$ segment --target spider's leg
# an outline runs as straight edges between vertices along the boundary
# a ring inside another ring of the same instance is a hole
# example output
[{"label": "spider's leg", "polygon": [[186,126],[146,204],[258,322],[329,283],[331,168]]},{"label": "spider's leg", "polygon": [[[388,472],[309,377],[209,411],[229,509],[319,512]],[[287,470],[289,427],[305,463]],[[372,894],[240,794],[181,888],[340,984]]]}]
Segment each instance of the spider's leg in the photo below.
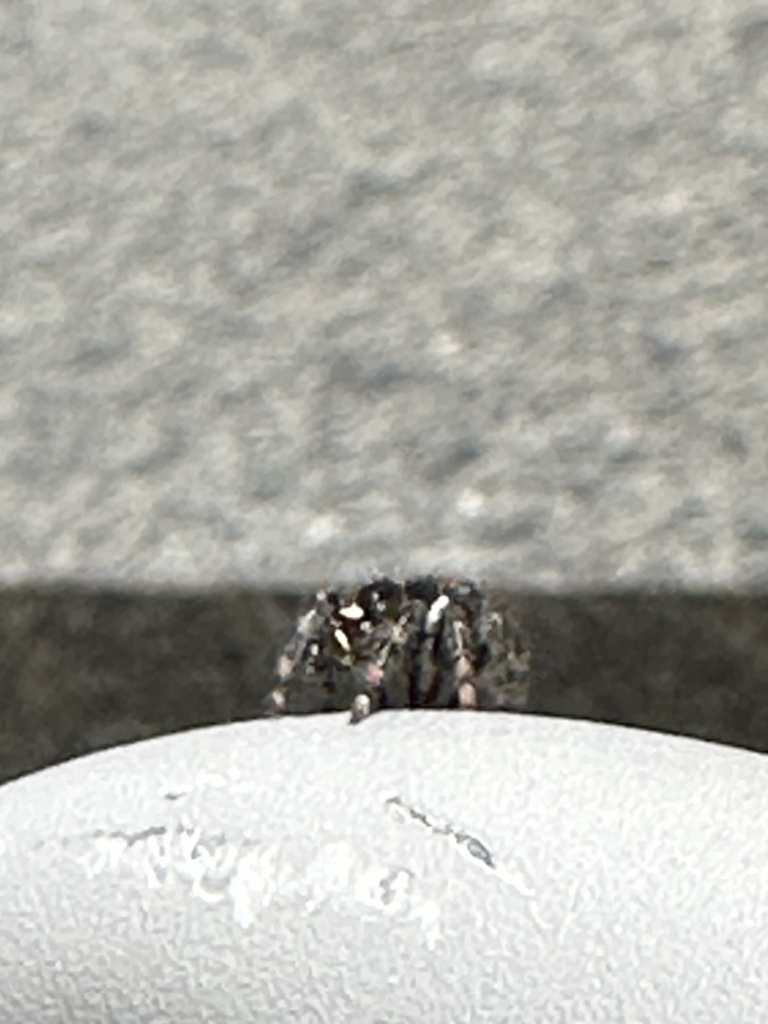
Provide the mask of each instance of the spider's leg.
[{"label": "spider's leg", "polygon": [[281,686],[276,686],[265,697],[262,705],[265,715],[270,716],[276,716],[284,713],[286,706],[286,697],[285,688]]},{"label": "spider's leg", "polygon": [[359,693],[353,700],[350,710],[349,724],[353,725],[358,723],[370,716],[372,706],[370,696],[365,693]]}]

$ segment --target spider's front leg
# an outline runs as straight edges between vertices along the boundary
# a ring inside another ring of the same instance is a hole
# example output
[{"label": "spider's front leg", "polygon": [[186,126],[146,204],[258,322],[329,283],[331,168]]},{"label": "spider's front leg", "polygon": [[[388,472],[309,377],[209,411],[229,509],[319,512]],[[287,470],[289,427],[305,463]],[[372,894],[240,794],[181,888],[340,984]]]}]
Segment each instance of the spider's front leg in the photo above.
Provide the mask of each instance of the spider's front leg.
[{"label": "spider's front leg", "polygon": [[453,671],[453,683],[452,687],[459,710],[478,709],[478,697],[475,682],[476,673],[474,661],[468,650],[467,637],[467,624],[459,619],[453,619],[450,623],[452,639]]},{"label": "spider's front leg", "polygon": [[350,713],[349,724],[353,725],[358,723],[370,716],[372,709],[372,704],[370,696],[366,693],[361,693],[354,698],[350,709]]}]

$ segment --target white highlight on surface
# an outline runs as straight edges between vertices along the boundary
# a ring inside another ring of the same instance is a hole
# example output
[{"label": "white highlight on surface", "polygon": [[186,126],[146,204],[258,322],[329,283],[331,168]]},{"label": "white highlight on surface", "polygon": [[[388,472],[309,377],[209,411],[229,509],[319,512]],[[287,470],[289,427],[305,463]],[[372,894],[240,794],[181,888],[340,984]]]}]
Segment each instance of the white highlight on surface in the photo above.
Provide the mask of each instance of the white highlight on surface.
[{"label": "white highlight on surface", "polygon": [[474,518],[482,511],[486,504],[486,499],[483,494],[475,490],[468,488],[464,488],[459,494],[456,500],[455,507],[457,512],[461,515],[467,518]]},{"label": "white highlight on surface", "polygon": [[447,330],[441,330],[431,337],[428,342],[428,347],[429,351],[439,358],[449,358],[461,353],[463,347],[456,335]]},{"label": "white highlight on surface", "polygon": [[99,836],[94,839],[94,846],[92,852],[81,860],[89,876],[94,877],[104,871],[115,871],[118,867],[122,856],[129,846],[127,839],[121,836]]},{"label": "white highlight on surface", "polygon": [[304,537],[307,542],[313,545],[322,545],[337,537],[341,532],[343,525],[342,520],[336,514],[326,514],[317,517],[308,525],[304,533]]},{"label": "white highlight on surface", "polygon": [[367,910],[375,915],[396,916],[418,923],[429,949],[433,949],[440,936],[440,908],[436,902],[418,897],[414,875],[404,867],[365,860],[351,843],[340,839],[323,844],[305,865],[294,863],[286,844],[270,844],[256,848],[243,856],[230,886],[235,920],[242,928],[250,928],[257,922],[259,912],[274,904],[298,903],[305,914],[314,914],[325,904],[359,914]]},{"label": "white highlight on surface", "polygon": [[230,841],[221,835],[204,833],[199,825],[151,828],[133,833],[121,832],[86,837],[87,849],[77,857],[90,879],[103,873],[130,872],[153,891],[182,883],[192,898],[207,904],[230,903],[234,922],[244,930],[255,926],[268,907],[295,907],[303,914],[314,914],[325,904],[357,915],[396,917],[416,923],[429,949],[433,949],[440,938],[440,905],[419,895],[416,877],[402,865],[384,863],[364,857],[353,844],[344,839],[335,839],[315,847],[291,838],[275,842]]}]

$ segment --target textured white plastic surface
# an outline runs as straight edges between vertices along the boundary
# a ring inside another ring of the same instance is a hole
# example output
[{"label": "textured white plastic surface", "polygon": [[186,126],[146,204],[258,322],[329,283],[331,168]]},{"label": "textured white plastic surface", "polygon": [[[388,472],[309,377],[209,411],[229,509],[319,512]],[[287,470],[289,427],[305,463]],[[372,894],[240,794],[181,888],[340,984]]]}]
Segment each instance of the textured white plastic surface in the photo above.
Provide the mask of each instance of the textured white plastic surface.
[{"label": "textured white plastic surface", "polygon": [[91,755],[0,788],[0,1022],[157,1024],[182,1021],[359,1024],[552,1024],[556,1022],[764,1024],[768,1017],[768,762],[761,755],[623,728],[530,716],[408,711],[383,713],[352,729],[342,715],[243,723],[200,730]]}]

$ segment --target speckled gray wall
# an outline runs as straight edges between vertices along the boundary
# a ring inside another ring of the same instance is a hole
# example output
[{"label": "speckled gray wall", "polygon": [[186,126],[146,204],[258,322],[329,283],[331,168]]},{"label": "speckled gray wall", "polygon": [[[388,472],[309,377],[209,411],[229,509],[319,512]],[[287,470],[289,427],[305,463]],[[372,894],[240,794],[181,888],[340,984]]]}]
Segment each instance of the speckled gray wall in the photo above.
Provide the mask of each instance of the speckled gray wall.
[{"label": "speckled gray wall", "polygon": [[301,582],[304,578],[450,566],[548,587],[666,581],[696,586],[764,583],[768,576],[766,294],[768,227],[768,10],[731,0],[653,4],[584,2],[398,3],[376,8],[361,0],[129,4],[16,0],[1,11],[0,575],[6,581],[64,577],[137,582]]},{"label": "speckled gray wall", "polygon": [[[764,593],[768,582],[768,7],[743,2],[510,0],[495,3],[405,2],[107,2],[13,0],[0,6],[0,579],[6,589],[0,635],[5,714],[22,759],[32,757],[24,730],[45,718],[52,732],[40,760],[82,748],[84,715],[106,700],[109,721],[92,735],[122,737],[155,728],[162,715],[136,711],[134,681],[169,705],[153,655],[112,683],[89,666],[76,699],[76,669],[57,679],[51,666],[71,664],[52,640],[56,617],[79,605],[66,587],[146,588],[244,588],[258,595],[259,627],[242,610],[204,632],[209,641],[253,666],[252,636],[270,637],[270,591],[388,571],[460,570],[515,591],[592,592],[614,589]],[[557,686],[574,686],[561,711],[610,714],[617,682],[599,708],[584,688],[607,647],[586,648],[559,615],[547,614],[548,664],[558,664]],[[754,696],[768,652],[755,653],[764,608],[699,621],[698,631],[742,652],[741,668],[719,671],[719,692],[744,670]],[[656,609],[635,636],[603,619],[603,636],[626,636],[627,661],[639,672],[656,622],[692,650],[689,624]],[[55,607],[21,592],[37,583],[64,589]],[[106,641],[97,631],[88,643],[95,665]],[[156,632],[150,599],[137,616]],[[75,717],[62,740],[63,709]],[[216,714],[234,714],[230,693]],[[194,614],[185,635],[200,638]],[[768,726],[751,742],[768,744]]]}]

